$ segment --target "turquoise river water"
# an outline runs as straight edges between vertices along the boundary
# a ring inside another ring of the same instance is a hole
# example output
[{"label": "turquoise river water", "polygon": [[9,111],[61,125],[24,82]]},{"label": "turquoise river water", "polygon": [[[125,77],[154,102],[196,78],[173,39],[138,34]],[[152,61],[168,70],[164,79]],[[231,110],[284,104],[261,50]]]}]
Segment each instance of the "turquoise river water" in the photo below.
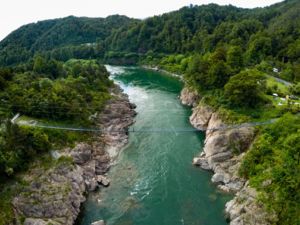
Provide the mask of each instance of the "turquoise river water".
[{"label": "turquoise river water", "polygon": [[80,225],[89,225],[93,222],[102,219],[109,225],[226,225],[223,212],[225,203],[231,196],[220,193],[210,181],[212,174],[195,167],[191,163],[194,156],[202,150],[204,139],[204,134],[200,132],[179,132],[186,129],[191,129],[188,118],[191,113],[190,109],[181,105],[178,98],[182,85],[178,79],[156,72],[144,70],[140,68],[125,67],[115,67],[107,66],[113,78],[124,90],[129,96],[131,102],[137,105],[136,110],[138,114],[133,129],[138,130],[161,129],[169,132],[138,132],[130,133],[128,145],[123,150],[109,173],[111,184],[109,188],[103,188],[98,192],[90,194],[84,206]]}]

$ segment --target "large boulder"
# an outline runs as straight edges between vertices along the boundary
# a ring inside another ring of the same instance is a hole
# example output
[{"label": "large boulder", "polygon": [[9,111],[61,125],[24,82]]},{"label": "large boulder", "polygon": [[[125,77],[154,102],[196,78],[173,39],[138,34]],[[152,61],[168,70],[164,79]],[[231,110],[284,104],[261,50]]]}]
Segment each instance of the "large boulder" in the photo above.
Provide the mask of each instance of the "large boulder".
[{"label": "large boulder", "polygon": [[96,179],[98,183],[104,186],[104,187],[108,187],[110,185],[110,181],[107,177],[100,175],[98,175]]},{"label": "large boulder", "polygon": [[180,96],[181,103],[184,105],[190,106],[194,106],[193,107],[197,105],[199,100],[200,100],[200,97],[198,93],[196,93],[198,92],[189,88],[186,87],[182,89]]},{"label": "large boulder", "polygon": [[190,123],[196,128],[200,130],[203,130],[207,128],[211,117],[213,113],[213,109],[207,106],[201,105],[201,104],[194,108],[193,107],[193,112],[191,116],[190,117]]},{"label": "large boulder", "polygon": [[79,143],[81,144],[77,144],[76,147],[71,150],[71,153],[70,153],[75,163],[81,165],[91,160],[92,156],[92,147],[90,145],[83,143]]}]

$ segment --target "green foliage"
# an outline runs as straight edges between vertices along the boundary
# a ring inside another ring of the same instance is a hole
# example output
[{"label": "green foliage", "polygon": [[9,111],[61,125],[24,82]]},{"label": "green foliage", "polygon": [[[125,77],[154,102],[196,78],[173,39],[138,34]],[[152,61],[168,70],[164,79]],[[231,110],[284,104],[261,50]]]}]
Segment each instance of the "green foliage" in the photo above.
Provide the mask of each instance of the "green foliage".
[{"label": "green foliage", "polygon": [[238,72],[243,66],[243,57],[242,59],[243,52],[241,47],[239,46],[231,46],[228,51],[227,58],[227,62],[230,67],[235,71],[233,72]]},{"label": "green foliage", "polygon": [[[91,124],[89,117],[93,114],[102,110],[105,103],[110,97],[108,90],[113,84],[108,78],[108,74],[104,66],[100,65],[97,61],[79,60],[70,60],[64,64],[38,55],[34,60],[33,64],[29,64],[18,72],[4,69],[0,70],[0,75],[4,84],[0,93],[1,99],[0,108],[11,114],[20,113],[23,115],[31,116],[47,120],[52,119],[65,121],[68,120],[76,124]],[[87,140],[87,136],[73,132],[67,132],[43,129],[35,129],[31,127],[19,126],[9,122],[1,126],[0,143],[0,176],[4,175],[12,176],[18,171],[26,170],[28,163],[38,155],[48,151],[52,147],[62,147],[67,145],[71,145],[76,141],[83,140]]]},{"label": "green foliage", "polygon": [[258,34],[254,36],[253,35],[249,43],[248,51],[246,53],[246,61],[250,64],[256,64],[262,61],[266,56],[270,55],[272,46],[271,45],[271,38],[262,36],[261,34]]},{"label": "green foliage", "polygon": [[295,95],[300,95],[300,81],[299,83],[292,85],[290,88],[291,93]]},{"label": "green foliage", "polygon": [[2,137],[0,145],[0,177],[4,174],[10,176],[17,172],[25,169],[30,161],[32,159],[39,154],[46,152],[50,149],[50,143],[47,135],[38,129],[26,128],[21,128],[9,122],[7,122],[3,132],[1,135]]},{"label": "green foliage", "polygon": [[14,75],[13,81],[8,82],[4,92],[0,93],[3,102],[0,105],[13,112],[35,117],[40,118],[45,118],[65,120],[72,120],[76,118],[79,121],[89,122],[87,120],[90,115],[102,109],[106,101],[109,97],[108,89],[112,84],[108,78],[108,74],[104,66],[100,65],[97,61],[71,60],[63,65],[59,62],[47,60],[39,56],[35,58],[33,70]]},{"label": "green foliage", "polygon": [[202,57],[198,55],[193,56],[190,62],[187,70],[186,79],[190,82],[195,86],[201,90],[209,90],[217,88],[222,88],[226,83],[231,75],[231,70],[225,61],[226,59],[226,52],[222,50],[217,50],[213,54],[209,54]]},{"label": "green foliage", "polygon": [[33,71],[40,74],[45,74],[48,76],[49,76],[54,79],[58,78],[59,76],[63,76],[64,74],[63,68],[62,67],[62,63],[52,59],[51,60],[47,60],[43,57],[39,55],[38,55],[36,56],[35,56],[33,64]]},{"label": "green foliage", "polygon": [[12,33],[0,43],[0,65],[11,65],[26,61],[38,53],[44,53],[47,57],[62,61],[66,61],[71,58],[83,59],[98,58],[103,58],[110,63],[124,63],[131,64],[136,63],[141,55],[150,55],[146,53],[160,54],[193,55],[197,53],[201,55],[214,51],[221,46],[228,49],[228,64],[237,74],[243,65],[250,65],[258,63],[267,57],[277,62],[290,63],[299,65],[299,1],[292,0],[280,3],[264,9],[243,9],[230,6],[220,6],[213,4],[208,5],[184,7],[177,11],[141,20],[130,19],[123,16],[113,16],[105,18],[86,18],[68,17],[60,19],[42,21],[35,24],[30,24],[22,27]]},{"label": "green foliage", "polygon": [[[111,34],[113,30],[118,28],[121,26],[125,26],[137,20],[131,19],[124,16],[115,15],[104,18],[87,18],[85,17],[79,18],[72,16],[60,19],[48,20],[43,21],[26,25],[13,32],[0,43],[0,65],[13,65],[22,62],[27,62],[29,58],[34,56],[35,53],[40,52],[46,52],[55,57],[55,59],[65,61],[71,58],[77,58],[81,57],[86,58],[90,58],[91,48],[95,55],[99,56],[103,54],[104,42],[107,37]],[[76,46],[83,44],[80,48]],[[84,55],[88,55],[88,57],[83,57]]]},{"label": "green foliage", "polygon": [[5,185],[2,186],[1,184],[0,189],[0,200],[1,198],[0,205],[0,210],[1,208],[0,215],[0,225],[4,225],[13,224],[13,222],[15,218],[14,209],[12,204],[12,200],[15,195],[17,194],[20,189],[16,184],[11,184],[10,182],[12,181],[8,180],[5,180],[5,182],[1,183]]},{"label": "green foliage", "polygon": [[231,77],[229,81],[225,86],[225,95],[228,99],[231,104],[234,105],[239,106],[254,107],[261,103],[264,99],[263,96],[263,92],[265,88],[265,84],[264,77],[256,70],[247,70],[241,72],[238,74]]},{"label": "green foliage", "polygon": [[250,184],[256,188],[261,192],[261,200],[270,210],[275,211],[278,217],[277,224],[283,224],[290,225],[299,224],[300,220],[299,215],[300,209],[299,205],[300,197],[300,137],[299,133],[300,125],[300,120],[299,116],[294,116],[287,114],[280,119],[274,124],[264,129],[257,138],[253,146],[247,153],[240,168],[240,174],[250,180]]}]

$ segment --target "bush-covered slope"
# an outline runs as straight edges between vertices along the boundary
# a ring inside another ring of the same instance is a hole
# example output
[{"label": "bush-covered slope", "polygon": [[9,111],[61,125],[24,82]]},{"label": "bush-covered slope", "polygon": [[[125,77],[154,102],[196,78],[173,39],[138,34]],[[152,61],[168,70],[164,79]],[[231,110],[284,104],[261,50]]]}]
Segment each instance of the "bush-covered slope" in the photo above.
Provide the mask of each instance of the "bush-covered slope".
[{"label": "bush-covered slope", "polygon": [[[36,52],[64,48],[62,53],[57,51],[51,54],[62,59],[74,57],[81,58],[84,46],[80,49],[71,49],[72,55],[68,57],[69,53],[67,47],[90,43],[98,43],[96,54],[89,54],[93,57],[103,57],[105,51],[148,53],[154,52],[167,54],[174,53],[205,53],[213,51],[220,45],[239,45],[247,54],[247,62],[256,63],[267,57],[274,57],[285,62],[289,61],[293,62],[299,58],[299,44],[300,2],[296,0],[287,0],[265,8],[247,9],[237,8],[233,6],[219,6],[214,4],[199,6],[184,7],[180,10],[142,20],[130,19],[124,16],[112,16],[105,18],[84,18],[70,17],[59,19],[43,21],[33,24],[26,25],[13,32],[0,43],[0,65],[9,65],[25,61]],[[89,50],[85,55],[92,51],[89,45],[84,47]]]},{"label": "bush-covered slope", "polygon": [[115,15],[104,18],[86,18],[84,17],[80,18],[72,16],[60,19],[56,19],[43,21],[26,25],[16,30],[6,37],[0,44],[0,65],[10,65],[26,61],[29,57],[33,56],[35,52],[41,52],[67,46],[99,42],[103,41],[110,35],[113,30],[126,25],[135,20],[129,18],[124,16]]}]

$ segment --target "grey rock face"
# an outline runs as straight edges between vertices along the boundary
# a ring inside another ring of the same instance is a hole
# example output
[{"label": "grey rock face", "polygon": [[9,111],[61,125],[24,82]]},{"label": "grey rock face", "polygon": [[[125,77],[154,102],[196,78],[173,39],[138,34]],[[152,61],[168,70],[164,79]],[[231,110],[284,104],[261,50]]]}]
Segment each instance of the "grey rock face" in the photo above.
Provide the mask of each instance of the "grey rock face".
[{"label": "grey rock face", "polygon": [[[25,217],[25,225],[44,225],[48,224],[59,225],[72,225],[79,214],[81,203],[85,201],[84,193],[98,189],[99,185],[105,186],[109,186],[109,179],[103,176],[109,169],[112,159],[110,155],[109,149],[113,148],[116,153],[127,143],[128,135],[126,131],[129,125],[134,122],[133,118],[136,114],[134,110],[135,105],[130,103],[127,95],[123,94],[117,87],[112,90],[113,99],[106,106],[101,114],[94,118],[100,128],[109,131],[99,136],[95,136],[95,140],[92,144],[83,143],[79,143],[72,149],[66,148],[58,153],[62,156],[72,157],[73,163],[69,160],[63,161],[52,168],[45,170],[40,170],[34,171],[28,179],[29,185],[14,198],[13,203],[16,213],[18,217]],[[95,224],[104,224],[104,221],[99,221]]]},{"label": "grey rock face", "polygon": [[193,160],[193,165],[201,167],[203,169],[207,170],[211,170],[211,169],[206,158],[203,156],[201,157],[195,157]]},{"label": "grey rock face", "polygon": [[81,165],[91,160],[92,156],[92,147],[89,145],[84,143],[80,143],[72,150],[71,155],[75,163]]},{"label": "grey rock face", "polygon": [[234,199],[226,203],[225,210],[228,217],[231,220],[230,225],[254,224],[259,225],[264,225],[273,224],[276,219],[275,215],[271,213],[267,213],[263,208],[257,201],[256,198],[257,194],[255,190],[246,183],[242,189],[237,193]]},{"label": "grey rock face", "polygon": [[[42,220],[49,220],[51,219],[58,224],[72,225],[79,212],[81,203],[86,199],[83,195],[85,188],[82,169],[78,166],[67,164],[62,164],[47,171],[38,178],[34,178],[34,182],[40,182],[41,186],[32,185],[22,192],[14,199],[13,204],[19,214],[24,216],[27,218],[38,218],[34,220],[27,219],[28,224],[32,223],[43,224]],[[55,218],[62,218],[56,222]]]},{"label": "grey rock face", "polygon": [[28,218],[24,221],[24,225],[47,225],[47,222],[43,220],[39,219]]},{"label": "grey rock face", "polygon": [[[237,171],[244,155],[244,153],[254,139],[254,129],[249,127],[232,129],[215,129],[227,126],[223,122],[218,113],[213,111],[210,107],[201,104],[193,107],[193,113],[190,118],[190,121],[193,126],[198,129],[207,129],[204,149],[200,156],[193,158],[193,164],[207,170],[211,170],[215,173],[212,178],[212,182],[218,184],[218,188],[223,191],[236,193],[236,197],[227,203],[225,210],[230,220],[231,220],[230,225],[266,225],[272,224],[272,219],[274,216],[267,213],[265,211],[256,200],[256,193],[254,189],[250,188],[247,182],[238,176]],[[190,100],[187,96],[194,95],[187,93],[189,89],[183,89],[181,98],[183,103],[185,103]],[[188,105],[194,105],[190,101]]]},{"label": "grey rock face", "polygon": [[100,175],[98,175],[96,179],[98,183],[103,185],[104,187],[108,187],[110,184],[110,182],[108,178],[104,176]]},{"label": "grey rock face", "polygon": [[197,92],[185,87],[186,88],[183,88],[180,95],[180,99],[183,105],[191,106],[195,107],[200,99],[200,97]]}]

